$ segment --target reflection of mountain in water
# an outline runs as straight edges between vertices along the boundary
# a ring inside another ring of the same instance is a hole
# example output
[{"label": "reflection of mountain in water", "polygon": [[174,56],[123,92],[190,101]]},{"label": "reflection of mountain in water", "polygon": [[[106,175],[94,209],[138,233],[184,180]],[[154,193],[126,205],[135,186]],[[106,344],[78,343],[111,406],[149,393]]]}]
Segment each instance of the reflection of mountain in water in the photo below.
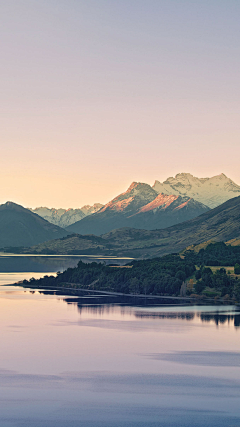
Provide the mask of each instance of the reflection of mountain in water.
[{"label": "reflection of mountain in water", "polygon": [[[83,296],[64,297],[63,300],[68,304],[73,304],[77,305],[80,315],[85,312],[98,315],[107,314],[115,311],[115,309],[121,307],[121,315],[127,314],[133,316],[138,319],[173,319],[188,321],[192,321],[197,317],[203,322],[214,322],[216,326],[222,324],[233,323],[236,328],[240,327],[240,312],[233,307],[229,310],[221,311],[193,311],[175,311],[174,309],[179,303],[171,304],[173,311],[164,311],[164,307],[170,307],[158,298],[142,298],[126,296],[121,297],[112,295],[107,295],[93,294],[86,291],[79,291]],[[64,296],[67,294],[63,291],[57,290],[43,290],[38,292],[48,295],[52,295],[52,294]],[[149,307],[149,311],[144,310],[144,311],[139,310],[140,306],[145,309]],[[150,312],[151,308],[155,310]]]}]

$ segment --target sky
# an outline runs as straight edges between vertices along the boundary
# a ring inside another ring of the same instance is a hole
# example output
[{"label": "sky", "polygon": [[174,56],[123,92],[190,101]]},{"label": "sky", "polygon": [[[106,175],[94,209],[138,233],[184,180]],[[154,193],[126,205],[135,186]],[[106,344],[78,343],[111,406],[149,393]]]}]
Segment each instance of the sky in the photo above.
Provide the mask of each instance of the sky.
[{"label": "sky", "polygon": [[27,0],[0,0],[0,89],[1,93],[0,116],[1,165],[0,170],[0,204],[9,200],[27,207],[45,206],[60,208],[76,208],[86,204],[105,203],[126,189],[134,181],[146,182],[152,185],[156,179],[162,181],[181,172],[188,172],[199,177],[208,177],[224,173],[240,185],[240,154],[240,80],[240,2],[236,0]]}]

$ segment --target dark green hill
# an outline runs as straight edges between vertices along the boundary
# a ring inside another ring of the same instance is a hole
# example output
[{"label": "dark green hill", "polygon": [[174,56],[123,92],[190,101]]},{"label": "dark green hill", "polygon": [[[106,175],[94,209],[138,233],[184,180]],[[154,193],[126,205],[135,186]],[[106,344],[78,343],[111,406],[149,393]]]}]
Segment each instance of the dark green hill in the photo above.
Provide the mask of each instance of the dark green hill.
[{"label": "dark green hill", "polygon": [[8,201],[7,203],[0,205],[0,248],[9,247],[30,246],[35,245],[48,240],[57,239],[65,236],[69,233],[59,227],[52,224],[30,211],[17,204]]},{"label": "dark green hill", "polygon": [[108,245],[105,239],[98,236],[90,235],[86,235],[72,234],[62,238],[45,242],[31,247],[27,252],[39,254],[83,254],[87,255],[91,254],[95,255],[97,254],[101,254],[106,251],[108,251]]}]

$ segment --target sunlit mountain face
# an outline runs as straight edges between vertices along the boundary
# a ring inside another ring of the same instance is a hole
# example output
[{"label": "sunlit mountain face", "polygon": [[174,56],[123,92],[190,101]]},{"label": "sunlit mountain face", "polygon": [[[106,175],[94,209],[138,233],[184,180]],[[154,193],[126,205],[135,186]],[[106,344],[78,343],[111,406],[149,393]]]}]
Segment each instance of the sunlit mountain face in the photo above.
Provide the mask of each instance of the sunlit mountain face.
[{"label": "sunlit mountain face", "polygon": [[194,200],[188,196],[160,194],[149,185],[144,183],[133,182],[126,191],[112,200],[96,213],[79,221],[68,228],[69,231],[84,234],[94,234],[98,235],[106,233],[114,229],[124,227],[130,227],[151,230],[158,228],[165,228],[193,218],[209,210],[209,208],[201,203]]},{"label": "sunlit mountain face", "polygon": [[[114,227],[129,226],[148,229],[159,228],[164,228],[195,217],[204,212],[206,207],[213,208],[236,196],[240,195],[240,187],[224,174],[222,174],[209,178],[199,178],[194,176],[189,173],[180,173],[173,177],[169,177],[162,183],[156,180],[152,187],[145,183],[137,182],[133,182],[126,191],[122,193],[104,205],[97,203],[91,206],[87,205],[77,209],[59,209],[44,207],[39,207],[31,210],[50,222],[63,228],[73,226],[70,231],[85,233],[87,228],[87,232],[100,234],[99,230],[86,225],[95,223],[95,219],[89,219],[80,224],[75,224],[82,220],[87,216],[97,213],[107,212],[107,216],[119,213],[126,217],[153,211],[155,215],[151,217],[143,216],[130,220],[125,224],[118,221],[114,222]],[[101,233],[108,232],[111,228],[103,226]],[[169,216],[163,220],[164,209]],[[97,216],[98,220],[104,221],[104,216]]]}]

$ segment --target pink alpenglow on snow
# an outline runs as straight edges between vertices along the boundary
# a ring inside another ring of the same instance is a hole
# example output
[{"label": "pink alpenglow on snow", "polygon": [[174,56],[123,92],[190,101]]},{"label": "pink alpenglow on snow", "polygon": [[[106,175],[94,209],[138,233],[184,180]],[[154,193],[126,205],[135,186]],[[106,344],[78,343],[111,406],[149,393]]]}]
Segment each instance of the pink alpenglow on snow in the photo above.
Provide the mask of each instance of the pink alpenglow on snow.
[{"label": "pink alpenglow on snow", "polygon": [[101,213],[105,211],[107,209],[109,209],[117,211],[122,211],[132,202],[133,198],[134,197],[128,197],[130,198],[119,201],[118,198],[115,199],[106,204],[100,211]]},{"label": "pink alpenglow on snow", "polygon": [[150,211],[160,207],[162,207],[162,209],[165,209],[171,205],[174,201],[178,199],[178,196],[172,195],[159,194],[154,200],[141,208],[138,213],[140,213]]}]

